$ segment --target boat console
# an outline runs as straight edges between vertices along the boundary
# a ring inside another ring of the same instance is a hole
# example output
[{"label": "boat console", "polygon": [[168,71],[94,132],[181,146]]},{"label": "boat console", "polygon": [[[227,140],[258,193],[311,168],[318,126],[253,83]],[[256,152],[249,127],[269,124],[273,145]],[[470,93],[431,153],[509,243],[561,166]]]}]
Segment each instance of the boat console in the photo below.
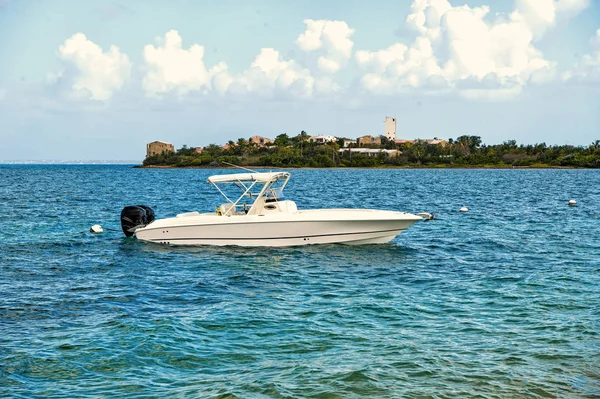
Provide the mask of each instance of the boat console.
[{"label": "boat console", "polygon": [[236,207],[233,203],[225,203],[219,206],[216,212],[218,216],[246,215],[247,214],[261,215],[279,213],[296,213],[298,210],[295,202],[290,200],[272,201],[267,200],[265,201],[258,201],[253,205],[244,205]]},{"label": "boat console", "polygon": [[295,202],[290,200],[283,200],[281,201],[265,202],[261,210],[257,210],[257,214],[285,213],[294,213],[298,212],[298,210]]}]

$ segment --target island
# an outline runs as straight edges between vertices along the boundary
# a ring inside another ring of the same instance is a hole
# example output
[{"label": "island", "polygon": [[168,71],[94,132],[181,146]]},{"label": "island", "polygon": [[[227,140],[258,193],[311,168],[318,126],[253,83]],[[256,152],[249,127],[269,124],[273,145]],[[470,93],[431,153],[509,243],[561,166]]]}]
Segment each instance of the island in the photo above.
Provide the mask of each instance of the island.
[{"label": "island", "polygon": [[290,137],[287,133],[280,134],[273,140],[259,136],[230,141],[224,145],[211,144],[205,147],[191,147],[184,145],[176,151],[172,144],[157,141],[147,145],[147,156],[140,167],[215,167],[230,164],[248,167],[322,168],[343,167],[405,167],[438,168],[452,167],[509,168],[600,168],[600,139],[586,146],[533,144],[519,144],[513,139],[500,144],[484,145],[480,136],[464,135],[455,139],[441,140],[436,138],[407,140],[391,138],[385,135],[360,137],[355,140],[341,137],[325,136],[310,136],[303,130],[299,134]]}]

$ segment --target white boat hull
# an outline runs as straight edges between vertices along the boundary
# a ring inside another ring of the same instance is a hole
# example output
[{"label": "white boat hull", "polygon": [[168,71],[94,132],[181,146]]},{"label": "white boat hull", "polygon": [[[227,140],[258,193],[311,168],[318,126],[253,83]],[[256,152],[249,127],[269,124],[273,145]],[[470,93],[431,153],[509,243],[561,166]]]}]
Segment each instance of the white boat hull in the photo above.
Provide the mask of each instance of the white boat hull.
[{"label": "white boat hull", "polygon": [[291,214],[249,215],[218,216],[214,214],[202,214],[158,220],[141,229],[136,230],[135,234],[139,240],[172,245],[199,245],[222,246],[230,245],[260,247],[275,247],[338,243],[354,245],[387,243],[411,225],[422,218],[412,214],[388,211],[343,209],[301,211]]}]

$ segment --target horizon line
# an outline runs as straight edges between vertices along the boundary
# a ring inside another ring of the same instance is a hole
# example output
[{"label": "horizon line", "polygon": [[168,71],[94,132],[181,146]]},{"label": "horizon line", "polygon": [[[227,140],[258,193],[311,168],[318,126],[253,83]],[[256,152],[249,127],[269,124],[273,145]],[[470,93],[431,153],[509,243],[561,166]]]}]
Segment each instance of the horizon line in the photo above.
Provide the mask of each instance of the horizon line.
[{"label": "horizon line", "polygon": [[138,160],[49,160],[0,160],[0,165],[15,164],[138,164],[142,162]]}]

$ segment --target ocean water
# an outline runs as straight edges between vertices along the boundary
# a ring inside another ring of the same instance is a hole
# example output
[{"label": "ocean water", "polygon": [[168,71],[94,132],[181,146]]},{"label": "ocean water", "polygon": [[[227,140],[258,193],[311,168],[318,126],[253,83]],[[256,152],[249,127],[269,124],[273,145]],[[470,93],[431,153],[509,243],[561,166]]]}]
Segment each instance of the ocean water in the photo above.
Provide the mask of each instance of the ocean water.
[{"label": "ocean water", "polygon": [[[355,247],[336,245],[275,249],[162,247],[125,238],[119,230],[93,235],[87,231],[93,223],[118,230],[121,207],[141,203],[152,206],[160,218],[191,210],[210,211],[222,201],[205,179],[224,170],[189,169],[181,170],[134,169],[124,165],[0,165],[0,398],[305,398],[600,398],[600,170],[294,170],[286,194],[302,208],[363,207],[434,213],[439,219],[415,224],[389,244]],[[578,207],[566,206],[569,199],[577,199]],[[457,212],[462,205],[471,208],[468,213]]]}]

